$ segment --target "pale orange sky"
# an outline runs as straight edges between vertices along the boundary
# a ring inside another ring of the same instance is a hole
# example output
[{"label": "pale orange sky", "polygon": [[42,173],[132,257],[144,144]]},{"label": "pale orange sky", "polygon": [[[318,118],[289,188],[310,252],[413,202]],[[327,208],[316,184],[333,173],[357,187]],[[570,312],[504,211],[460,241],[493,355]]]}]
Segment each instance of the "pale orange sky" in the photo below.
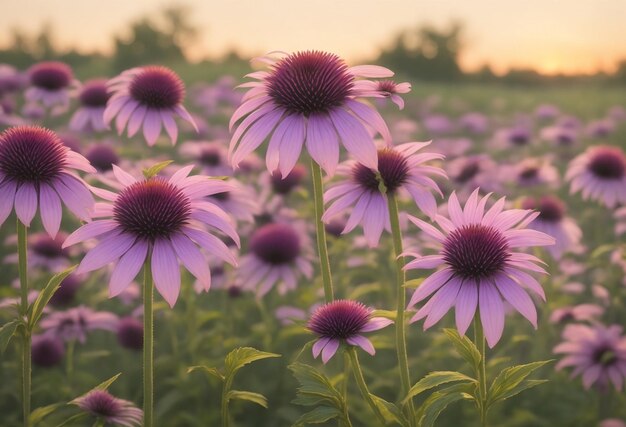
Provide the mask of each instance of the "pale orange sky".
[{"label": "pale orange sky", "polygon": [[[398,30],[426,23],[444,26],[452,20],[459,20],[465,23],[467,47],[461,62],[469,70],[489,61],[499,72],[511,67],[531,66],[545,72],[593,72],[599,69],[611,71],[617,59],[626,57],[626,0],[579,0],[575,1],[537,0],[504,1],[500,0],[206,0],[185,0],[184,4],[193,8],[192,21],[202,30],[198,42],[188,50],[194,58],[219,55],[234,47],[246,57],[273,50],[290,51],[311,48],[331,51],[353,60],[371,57],[381,47],[386,46]],[[36,32],[46,22],[52,24],[60,46],[75,46],[82,50],[111,50],[112,36],[123,32],[128,22],[172,4],[172,0],[0,0],[0,45],[6,45],[10,27]]]}]

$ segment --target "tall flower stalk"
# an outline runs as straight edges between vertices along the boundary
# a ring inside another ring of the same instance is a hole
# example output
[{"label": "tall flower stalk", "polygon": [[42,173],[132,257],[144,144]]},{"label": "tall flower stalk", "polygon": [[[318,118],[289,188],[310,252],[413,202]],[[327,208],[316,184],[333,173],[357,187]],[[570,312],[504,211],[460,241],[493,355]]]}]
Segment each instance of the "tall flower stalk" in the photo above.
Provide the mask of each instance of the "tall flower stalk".
[{"label": "tall flower stalk", "polygon": [[322,174],[320,166],[311,157],[311,171],[312,175],[314,196],[315,216],[317,245],[324,290],[325,300],[327,303],[334,301],[334,293],[328,251],[326,233],[325,227],[322,218],[324,210]]},{"label": "tall flower stalk", "polygon": [[486,427],[487,425],[487,413],[488,409],[487,402],[488,404],[486,369],[486,342],[481,322],[477,315],[474,320],[474,338],[475,344],[479,351],[480,355],[480,363],[477,370],[476,375],[478,382],[478,392],[479,400],[478,404],[481,426]]},{"label": "tall flower stalk", "polygon": [[[406,277],[404,269],[405,265],[405,260],[403,255],[403,248],[402,237],[399,222],[398,204],[394,193],[387,193],[387,197],[392,234],[394,251],[394,255],[396,262],[396,287],[397,291],[396,310],[396,319],[395,323],[396,331],[396,347],[402,390],[401,389],[402,396],[406,396],[411,386],[410,375],[406,345],[406,321],[405,317],[406,295],[405,283]],[[412,399],[408,401],[408,410],[411,422],[415,419],[415,411]]]},{"label": "tall flower stalk", "polygon": [[[16,224],[18,239],[18,263],[20,287],[20,305],[19,309],[20,317],[26,318],[28,311],[28,288],[27,265],[27,228],[18,218]],[[28,328],[23,328],[22,355],[22,401],[24,422],[24,426],[28,427],[29,421],[31,402],[31,359],[32,337]]]},{"label": "tall flower stalk", "polygon": [[153,281],[151,267],[150,257],[147,257],[144,266],[144,278],[143,289],[144,311],[143,316],[144,330],[143,367],[143,386],[144,400],[143,404],[144,418],[144,427],[151,427],[153,423],[153,391],[154,371],[153,367],[154,359],[154,346],[153,309]]}]

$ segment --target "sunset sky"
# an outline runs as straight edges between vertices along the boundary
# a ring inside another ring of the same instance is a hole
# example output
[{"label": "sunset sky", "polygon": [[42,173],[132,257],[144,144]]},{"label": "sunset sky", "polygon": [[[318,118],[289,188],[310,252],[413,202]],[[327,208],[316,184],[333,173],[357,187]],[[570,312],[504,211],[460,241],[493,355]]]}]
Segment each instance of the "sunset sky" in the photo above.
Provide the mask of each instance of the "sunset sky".
[{"label": "sunset sky", "polygon": [[[455,19],[465,23],[467,48],[461,60],[465,69],[475,69],[487,61],[499,72],[511,67],[534,67],[546,73],[611,71],[617,59],[626,58],[626,32],[624,28],[626,0],[581,0],[573,2],[546,0],[503,1],[491,0],[219,0],[185,0],[183,4],[193,9],[192,22],[202,30],[198,41],[187,49],[193,58],[219,55],[233,48],[248,56],[272,50],[294,50],[312,48],[332,51],[354,61],[374,56],[380,48],[386,46],[399,30],[421,24],[444,26]],[[18,28],[28,31],[38,31],[44,23],[51,23],[58,45],[65,47],[74,46],[82,50],[111,51],[112,36],[122,34],[130,21],[173,4],[171,0],[25,0],[15,1],[1,0],[0,5],[0,45],[7,46],[10,28]]]}]

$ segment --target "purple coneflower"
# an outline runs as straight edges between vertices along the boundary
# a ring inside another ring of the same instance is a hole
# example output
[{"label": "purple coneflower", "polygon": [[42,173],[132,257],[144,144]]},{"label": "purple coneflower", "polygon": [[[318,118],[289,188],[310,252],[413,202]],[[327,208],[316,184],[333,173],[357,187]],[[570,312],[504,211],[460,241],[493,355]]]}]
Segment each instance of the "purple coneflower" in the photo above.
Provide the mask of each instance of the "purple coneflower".
[{"label": "purple coneflower", "polygon": [[82,284],[81,279],[75,274],[69,274],[61,283],[59,287],[52,296],[49,302],[52,306],[57,307],[62,307],[70,305],[74,300],[76,294],[80,288]]},{"label": "purple coneflower", "polygon": [[313,269],[306,251],[310,246],[309,238],[307,234],[297,223],[293,225],[279,222],[262,225],[251,234],[249,242],[249,253],[241,258],[238,272],[240,283],[247,289],[256,291],[258,296],[262,296],[269,292],[274,285],[278,284],[278,290],[281,295],[296,288],[300,273],[310,280],[313,274]]},{"label": "purple coneflower", "polygon": [[0,198],[3,202],[0,206],[0,225],[5,221],[14,206],[18,218],[24,225],[29,226],[39,206],[42,222],[45,229],[51,237],[55,237],[60,227],[62,213],[61,200],[76,216],[85,221],[89,220],[94,201],[86,183],[71,170],[76,169],[91,173],[96,171],[84,157],[68,149],[54,132],[44,128],[32,126],[21,126],[7,129],[0,136]]},{"label": "purple coneflower", "polygon": [[115,397],[105,390],[94,389],[70,402],[76,405],[83,410],[107,423],[128,427],[141,426],[143,418],[143,411],[135,406],[132,402]]},{"label": "purple coneflower", "polygon": [[300,164],[296,164],[290,172],[285,176],[282,175],[280,171],[276,170],[271,173],[269,179],[271,187],[276,194],[285,195],[290,193],[291,191],[299,186],[305,178],[307,173],[305,167]]},{"label": "purple coneflower", "polygon": [[513,166],[510,174],[503,172],[503,176],[507,177],[513,181],[516,186],[524,187],[528,187],[544,185],[551,187],[557,187],[559,183],[559,172],[547,159],[527,158]]},{"label": "purple coneflower", "polygon": [[110,144],[102,143],[98,143],[90,146],[85,154],[85,156],[94,168],[95,167],[100,173],[111,171],[113,166],[119,164],[120,159],[115,150]]},{"label": "purple coneflower", "polygon": [[581,191],[584,200],[588,199],[600,201],[609,208],[613,208],[619,203],[626,203],[626,158],[623,151],[619,147],[605,146],[594,146],[587,149],[584,153],[573,159],[568,168],[566,175],[566,179],[571,181],[570,193]]},{"label": "purple coneflower", "polygon": [[260,209],[257,200],[257,196],[254,189],[241,183],[234,178],[230,178],[228,182],[231,187],[229,191],[214,194],[208,197],[211,202],[229,214],[238,221],[254,222],[254,216],[259,213]]},{"label": "purple coneflower", "polygon": [[558,145],[566,147],[573,145],[576,141],[578,137],[578,133],[577,129],[569,128],[565,126],[559,125],[556,125],[543,128],[540,133],[541,138],[548,141],[556,143]]},{"label": "purple coneflower", "polygon": [[398,94],[405,94],[411,91],[411,84],[407,82],[402,83],[398,83],[392,80],[381,80],[379,81],[365,81],[362,83],[363,87],[371,87],[371,92],[367,94],[367,96],[385,98],[389,98],[400,109],[404,109],[404,100]]},{"label": "purple coneflower", "polygon": [[321,354],[323,363],[327,363],[336,352],[342,342],[354,346],[358,346],[371,355],[375,355],[375,350],[370,340],[361,334],[378,330],[394,323],[390,319],[379,317],[372,317],[372,310],[359,302],[351,300],[336,300],[321,306],[315,310],[306,327],[319,337],[312,348],[314,359]]},{"label": "purple coneflower", "polygon": [[457,188],[462,186],[463,190],[461,193],[469,195],[475,188],[480,188],[484,191],[499,191],[501,186],[499,182],[498,175],[500,174],[498,166],[488,155],[472,155],[457,158],[447,163],[446,170],[451,182],[455,183]]},{"label": "purple coneflower", "polygon": [[376,148],[369,130],[371,128],[382,135],[386,142],[390,143],[389,130],[379,113],[372,107],[356,99],[372,96],[371,82],[358,78],[383,78],[392,76],[393,72],[383,67],[367,65],[348,67],[343,59],[333,54],[317,51],[305,51],[287,55],[278,60],[267,56],[259,60],[269,65],[269,70],[254,72],[247,76],[259,81],[247,83],[241,86],[251,88],[243,98],[243,103],[234,113],[230,122],[231,129],[240,119],[243,119],[232,136],[229,153],[232,165],[236,167],[247,155],[251,153],[271,134],[266,157],[267,168],[271,172],[278,168],[283,176],[287,176],[298,160],[304,143],[309,154],[328,174],[332,175],[339,161],[339,141],[360,162],[372,168],[376,167]]},{"label": "purple coneflower", "polygon": [[539,214],[533,221],[528,224],[528,228],[539,231],[551,236],[555,239],[555,244],[546,248],[551,255],[557,259],[561,257],[563,253],[579,245],[582,236],[582,232],[580,228],[573,219],[565,216],[565,205],[561,200],[553,196],[545,196],[537,200],[532,198],[525,198],[522,202],[522,209],[529,209],[539,211]]},{"label": "purple coneflower", "polygon": [[[64,270],[70,266],[70,255],[69,251],[62,248],[63,242],[67,236],[65,232],[60,232],[53,238],[45,233],[35,233],[28,236],[28,241],[27,256],[29,268],[39,268],[56,273]],[[18,253],[12,253],[3,260],[7,263],[18,263]],[[17,243],[17,235],[7,240],[7,243]]]},{"label": "purple coneflower", "polygon": [[600,324],[590,326],[579,324],[572,324],[565,328],[562,336],[564,341],[553,349],[555,353],[562,353],[566,356],[555,365],[557,370],[567,367],[574,367],[571,377],[582,375],[583,385],[588,390],[594,383],[601,391],[607,391],[611,382],[618,391],[621,391],[626,373],[626,339],[622,334],[622,327],[618,325],[605,326]]},{"label": "purple coneflower", "polygon": [[579,321],[596,322],[597,320],[605,311],[603,307],[595,304],[581,304],[575,306],[558,308],[553,310],[552,314],[550,316],[550,322],[555,323],[565,323],[573,321]]},{"label": "purple coneflower", "polygon": [[117,339],[121,346],[128,349],[138,351],[143,349],[143,337],[144,335],[143,322],[133,317],[126,317],[119,320],[117,327]]},{"label": "purple coneflower", "polygon": [[454,129],[454,124],[449,117],[443,114],[430,114],[423,118],[423,124],[425,128],[429,134],[441,135],[443,134],[452,132]]},{"label": "purple coneflower", "polygon": [[116,127],[120,135],[127,126],[127,133],[129,137],[134,136],[143,124],[143,134],[149,146],[153,146],[160,134],[163,125],[173,144],[175,144],[178,136],[178,130],[174,117],[178,116],[191,124],[197,130],[195,122],[182,103],[185,93],[185,87],[178,75],[168,68],[160,66],[146,66],[129,69],[113,79],[107,84],[112,95],[104,112],[104,121],[107,125],[116,116]]},{"label": "purple coneflower", "polygon": [[225,144],[221,141],[207,142],[209,141],[190,141],[180,145],[180,151],[181,155],[194,161],[200,169],[202,174],[210,176],[233,176],[233,170],[227,161],[228,157],[228,151]]},{"label": "purple coneflower", "polygon": [[64,243],[65,247],[96,237],[100,238],[100,243],[86,254],[76,272],[80,274],[95,270],[117,261],[109,283],[109,293],[111,297],[118,295],[130,284],[141,269],[147,257],[151,255],[151,269],[157,290],[171,306],[175,305],[180,289],[179,261],[203,284],[207,291],[210,286],[210,273],[206,257],[196,245],[234,265],[237,261],[222,241],[204,230],[204,226],[210,226],[226,234],[239,245],[239,239],[229,216],[220,208],[206,200],[206,196],[231,190],[229,183],[202,176],[188,176],[194,166],[183,167],[167,179],[158,176],[139,180],[114,165],[113,171],[116,178],[123,187],[118,194],[101,189],[93,190],[110,203],[97,203],[93,217],[99,219],[83,226],[69,236]]},{"label": "purple coneflower", "polygon": [[71,68],[62,62],[51,61],[49,62],[41,62],[34,65],[28,71],[30,83],[30,87],[25,91],[25,98],[28,103],[41,103],[46,108],[51,108],[52,115],[58,115],[63,113],[68,110],[70,102],[70,90],[72,86],[76,86],[78,83],[74,78]]},{"label": "purple coneflower", "polygon": [[107,81],[104,79],[95,79],[87,82],[80,88],[78,95],[80,106],[72,117],[69,123],[70,130],[87,132],[92,131],[99,132],[108,128],[104,122],[103,115],[109,99],[111,95],[108,91],[107,86]]},{"label": "purple coneflower", "polygon": [[429,269],[443,267],[423,281],[411,298],[409,308],[431,296],[427,303],[418,310],[411,322],[426,318],[424,329],[434,326],[454,305],[456,313],[456,326],[461,334],[465,334],[478,308],[487,343],[492,347],[500,340],[503,331],[505,316],[503,298],[537,328],[537,313],[533,302],[526,290],[530,290],[545,300],[545,294],[540,284],[523,269],[546,274],[545,270],[536,264],[542,261],[529,254],[514,251],[515,248],[523,247],[544,246],[554,244],[554,238],[535,230],[523,229],[539,214],[528,210],[503,210],[505,198],[501,198],[485,214],[485,207],[490,195],[485,196],[479,200],[477,188],[469,198],[462,210],[455,193],[450,196],[448,204],[449,219],[440,215],[435,218],[444,233],[431,225],[414,217],[410,217],[411,221],[423,231],[442,244],[440,254],[419,257],[406,265],[406,269]]},{"label": "purple coneflower", "polygon": [[54,312],[43,318],[40,324],[45,333],[59,338],[65,341],[77,340],[81,343],[85,343],[88,332],[95,330],[102,330],[115,331],[118,320],[118,317],[112,313],[103,311],[97,312],[85,306],[79,306],[68,310]]},{"label": "purple coneflower", "polygon": [[474,134],[483,134],[488,130],[489,126],[489,119],[484,114],[477,112],[471,112],[465,114],[459,118],[459,123],[462,128],[467,131]]},{"label": "purple coneflower", "polygon": [[49,368],[59,365],[65,356],[65,348],[63,340],[58,337],[46,334],[42,335],[37,335],[32,337],[32,351],[31,355],[33,364],[40,367]]},{"label": "purple coneflower", "polygon": [[388,193],[395,194],[402,189],[409,193],[412,199],[423,212],[432,218],[437,212],[436,200],[430,191],[436,192],[443,196],[437,184],[428,175],[446,176],[442,169],[422,164],[429,161],[443,159],[442,155],[435,153],[415,153],[430,143],[425,143],[408,143],[393,147],[386,147],[378,151],[378,168],[374,169],[357,162],[350,161],[340,167],[337,173],[348,178],[327,190],[324,196],[325,202],[333,201],[322,217],[323,221],[328,221],[348,207],[355,205],[343,231],[347,233],[354,229],[358,224],[362,224],[365,236],[371,248],[377,246],[383,229],[390,229],[387,196],[381,192],[381,180]]}]

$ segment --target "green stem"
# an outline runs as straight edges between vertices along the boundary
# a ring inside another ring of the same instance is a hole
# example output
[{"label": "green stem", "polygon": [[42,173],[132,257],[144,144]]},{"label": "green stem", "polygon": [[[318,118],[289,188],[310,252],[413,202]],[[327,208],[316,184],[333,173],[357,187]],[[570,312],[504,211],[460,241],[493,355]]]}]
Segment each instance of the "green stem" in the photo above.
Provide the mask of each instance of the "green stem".
[{"label": "green stem", "polygon": [[[396,283],[397,297],[395,329],[396,331],[396,348],[402,389],[401,391],[403,400],[407,395],[410,388],[410,375],[406,345],[405,313],[406,299],[406,290],[404,286],[406,278],[404,269],[405,263],[404,256],[401,256],[403,249],[402,237],[399,222],[399,217],[397,201],[393,193],[387,193],[390,221],[393,240],[394,254],[396,261]],[[415,411],[412,398],[408,402],[409,419],[413,425],[415,418]]]},{"label": "green stem", "polygon": [[[27,228],[18,218],[16,224],[18,239],[18,265],[20,285],[20,302],[19,312],[22,319],[26,319],[28,311],[28,287],[27,264]],[[31,363],[31,331],[24,329],[22,347],[22,392],[23,414],[23,426],[29,427],[29,419],[31,408],[31,378],[32,374]]]},{"label": "green stem", "polygon": [[486,362],[486,349],[484,335],[482,325],[478,313],[474,320],[475,343],[481,355],[481,361],[476,373],[479,384],[479,395],[480,399],[479,406],[481,425],[483,427],[487,427],[487,402],[488,398],[487,389]]},{"label": "green stem", "polygon": [[348,408],[348,382],[351,368],[350,365],[350,358],[348,354],[344,351],[344,377],[342,385],[342,393],[344,400],[345,404],[344,411],[344,416],[345,420],[342,424],[341,419],[338,425],[351,426],[351,422],[349,417]]},{"label": "green stem", "polygon": [[152,427],[153,423],[153,365],[154,359],[153,336],[153,293],[154,291],[150,257],[149,253],[144,266],[144,282],[143,286],[144,300],[144,343],[143,360],[144,364],[143,369],[144,416],[144,427]]},{"label": "green stem", "polygon": [[231,375],[226,378],[223,384],[221,400],[221,407],[222,427],[229,427],[230,423],[229,409],[228,402],[228,393],[232,385],[233,376]]},{"label": "green stem", "polygon": [[322,221],[322,217],[324,210],[323,193],[322,174],[320,166],[311,158],[311,169],[313,184],[315,212],[315,216],[317,243],[325,297],[326,303],[334,301],[333,287],[329,260],[325,227]]},{"label": "green stem", "polygon": [[362,395],[372,410],[375,414],[379,421],[382,426],[386,425],[386,421],[375,402],[372,398],[366,383],[361,369],[356,350],[355,346],[348,346],[347,351],[350,357],[351,364],[352,368],[357,384]]}]

